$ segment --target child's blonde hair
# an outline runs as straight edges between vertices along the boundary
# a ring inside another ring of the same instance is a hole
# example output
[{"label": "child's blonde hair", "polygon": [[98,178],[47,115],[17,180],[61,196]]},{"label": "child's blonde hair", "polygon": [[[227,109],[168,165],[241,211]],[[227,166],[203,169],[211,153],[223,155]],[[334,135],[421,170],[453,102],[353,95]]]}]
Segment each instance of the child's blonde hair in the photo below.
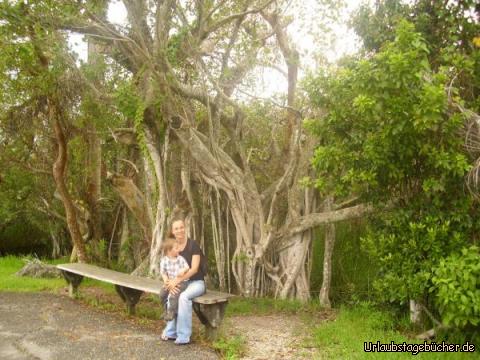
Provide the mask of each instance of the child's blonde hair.
[{"label": "child's blonde hair", "polygon": [[162,252],[164,256],[167,255],[168,252],[174,248],[177,242],[174,236],[167,236],[164,240],[162,244]]}]

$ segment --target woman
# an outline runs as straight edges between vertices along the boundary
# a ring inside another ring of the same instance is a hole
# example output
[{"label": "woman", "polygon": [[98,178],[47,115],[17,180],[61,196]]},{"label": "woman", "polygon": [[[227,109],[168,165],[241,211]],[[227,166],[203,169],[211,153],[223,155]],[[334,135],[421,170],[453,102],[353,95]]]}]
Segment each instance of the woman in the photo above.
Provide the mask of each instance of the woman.
[{"label": "woman", "polygon": [[178,244],[179,253],[187,262],[190,268],[188,272],[166,283],[167,288],[175,294],[179,291],[177,286],[180,282],[188,279],[188,287],[179,295],[178,317],[168,322],[162,334],[162,340],[171,340],[175,339],[175,344],[181,345],[189,343],[192,330],[192,299],[205,293],[204,273],[202,271],[205,259],[201,249],[195,241],[185,237],[185,225],[183,220],[175,220],[172,224],[172,232]]}]

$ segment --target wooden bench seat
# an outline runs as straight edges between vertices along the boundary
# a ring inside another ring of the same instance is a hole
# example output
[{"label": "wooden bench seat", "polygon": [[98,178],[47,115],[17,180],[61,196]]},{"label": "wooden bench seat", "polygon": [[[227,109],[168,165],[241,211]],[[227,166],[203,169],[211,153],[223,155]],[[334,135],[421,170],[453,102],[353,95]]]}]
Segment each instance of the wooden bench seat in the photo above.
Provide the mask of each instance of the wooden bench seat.
[{"label": "wooden bench seat", "polygon": [[[128,313],[132,315],[135,313],[135,307],[144,292],[159,295],[162,285],[161,280],[140,277],[88,264],[78,263],[56,265],[69,285],[69,293],[72,298],[77,295],[79,286],[84,277],[90,278],[105,282],[114,284],[117,292],[122,299],[126,304]],[[205,294],[193,299],[193,308],[198,317],[206,329],[206,334],[208,338],[212,339],[216,337],[217,331],[220,326],[223,319],[228,300],[233,295],[216,291],[208,290]]]}]

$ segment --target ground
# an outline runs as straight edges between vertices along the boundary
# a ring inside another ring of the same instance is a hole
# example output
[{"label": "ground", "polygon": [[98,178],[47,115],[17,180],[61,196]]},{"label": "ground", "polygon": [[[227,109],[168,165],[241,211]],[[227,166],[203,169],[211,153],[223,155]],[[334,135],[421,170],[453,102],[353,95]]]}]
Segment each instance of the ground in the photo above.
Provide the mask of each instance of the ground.
[{"label": "ground", "polygon": [[266,315],[260,316],[257,315],[253,316],[235,316],[227,319],[225,327],[228,334],[243,336],[246,341],[245,351],[243,359],[260,360],[287,359],[296,359],[305,358],[310,359],[318,357],[313,348],[306,348],[302,343],[306,336],[305,325],[297,316],[289,315]]},{"label": "ground", "polygon": [[[83,288],[82,292],[90,299],[94,299],[100,306],[86,305],[84,300],[73,300],[68,297],[65,290],[59,293],[0,293],[0,359],[39,359],[43,360],[68,359],[184,359],[215,359],[220,356],[208,348],[199,335],[202,326],[194,315],[194,343],[187,346],[178,346],[160,341],[160,336],[164,323],[160,320],[140,321],[139,317],[129,317],[124,313],[105,311],[106,305],[110,304],[120,307],[124,306],[116,294],[109,294],[97,288]],[[240,336],[244,341],[244,352],[242,360],[317,358],[314,348],[305,347],[305,323],[297,316],[276,314],[272,315],[232,316],[225,319],[223,332],[226,337]],[[146,303],[149,299],[142,299],[139,304]]]},{"label": "ground", "polygon": [[98,310],[79,301],[72,300],[64,295],[45,293],[10,293],[0,292],[0,359],[18,360],[37,359],[43,360],[86,359],[104,360],[111,359],[156,359],[217,359],[219,355],[198,343],[185,346],[177,346],[170,342],[160,341],[160,330],[139,325],[123,316]]}]

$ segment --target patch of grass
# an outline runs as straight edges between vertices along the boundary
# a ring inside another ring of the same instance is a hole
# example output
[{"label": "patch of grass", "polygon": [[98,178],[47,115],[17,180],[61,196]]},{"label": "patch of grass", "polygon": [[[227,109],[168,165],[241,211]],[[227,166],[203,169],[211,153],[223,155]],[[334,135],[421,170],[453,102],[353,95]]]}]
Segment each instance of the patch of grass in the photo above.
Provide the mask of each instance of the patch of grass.
[{"label": "patch of grass", "polygon": [[109,283],[94,279],[88,278],[84,278],[82,282],[79,287],[79,291],[81,292],[82,291],[82,287],[96,287],[100,288],[104,291],[109,294],[116,294],[115,286]]},{"label": "patch of grass", "polygon": [[[30,257],[21,257],[9,255],[4,257],[0,257],[0,291],[25,292],[52,291],[66,287],[67,283],[62,277],[58,278],[37,278],[16,276],[15,273],[19,271]],[[113,294],[115,291],[114,287],[110,284],[85,277],[80,286],[80,292],[82,287],[89,286],[101,287],[105,292]],[[59,259],[41,259],[41,261],[48,264],[55,265],[69,262],[68,258],[61,258]]]},{"label": "patch of grass", "polygon": [[140,303],[135,307],[137,307],[136,314],[140,317],[151,320],[159,320],[163,312],[162,310],[162,306],[160,306],[160,304],[154,306],[152,303],[146,304],[144,305]]},{"label": "patch of grass", "polygon": [[229,338],[220,337],[219,339],[212,343],[213,348],[221,354],[224,359],[231,360],[239,359],[244,354],[245,350],[246,343],[245,339],[241,336],[237,335],[238,336],[228,337]]},{"label": "patch of grass", "polygon": [[293,315],[295,314],[322,311],[322,308],[317,301],[309,301],[307,304],[297,300],[287,300],[267,298],[250,298],[236,297],[229,300],[229,304],[226,310],[227,316],[248,315],[263,315],[276,313],[289,314]]},{"label": "patch of grass", "polygon": [[125,309],[122,306],[121,310],[118,305],[95,296],[91,296],[90,294],[79,293],[78,297],[78,301],[79,300],[93,307],[109,312],[118,312]]},{"label": "patch of grass", "polygon": [[[104,287],[94,283],[83,288],[90,291],[83,291],[79,288],[78,300],[88,305],[107,312],[121,314],[126,316],[126,307],[124,303],[120,301],[118,296],[111,285],[107,292]],[[133,321],[143,325],[150,325],[154,322],[160,319],[162,312],[162,307],[159,300],[155,296],[146,294],[137,304],[135,308],[135,314],[132,318]]]},{"label": "patch of grass", "polygon": [[[339,312],[337,318],[333,321],[326,322],[321,325],[314,328],[310,346],[318,348],[321,355],[321,359],[401,359],[412,359],[412,353],[380,353],[364,352],[364,342],[371,342],[375,344],[378,340],[381,344],[390,344],[392,340],[397,344],[405,342],[408,344],[417,343],[423,343],[423,341],[410,339],[401,334],[395,330],[393,316],[389,313],[376,309],[368,303],[361,303],[352,308],[342,307]],[[468,353],[420,353],[414,358],[427,359],[455,359],[478,358],[478,353],[474,354]]]},{"label": "patch of grass", "polygon": [[[0,291],[25,292],[51,291],[65,287],[65,281],[63,278],[43,279],[16,276],[15,273],[19,271],[25,264],[25,262],[22,258],[8,255],[10,256],[0,257]],[[59,259],[57,263],[65,262],[65,259]]]}]

